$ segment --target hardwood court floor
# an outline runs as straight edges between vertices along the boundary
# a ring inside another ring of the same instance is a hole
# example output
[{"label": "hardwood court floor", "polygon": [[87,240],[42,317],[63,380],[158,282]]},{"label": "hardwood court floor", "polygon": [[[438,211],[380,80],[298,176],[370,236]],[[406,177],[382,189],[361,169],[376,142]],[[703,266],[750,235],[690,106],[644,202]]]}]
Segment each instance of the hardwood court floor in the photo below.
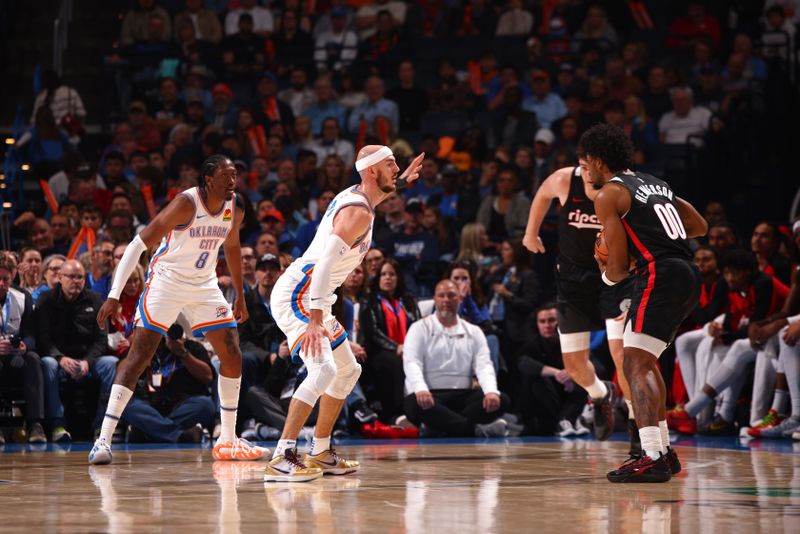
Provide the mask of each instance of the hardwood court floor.
[{"label": "hardwood court floor", "polygon": [[605,473],[622,459],[627,446],[620,441],[602,443],[586,440],[465,440],[406,442],[366,442],[340,447],[339,452],[362,461],[363,470],[356,476],[330,477],[304,484],[265,484],[262,480],[263,464],[214,462],[207,448],[116,446],[113,465],[93,467],[86,465],[87,444],[73,444],[70,451],[32,452],[29,447],[7,445],[0,457],[0,532],[89,532],[132,533],[155,532],[289,533],[368,532],[410,533],[447,532],[635,532],[658,533],[800,532],[800,443],[787,442],[751,450],[735,450],[739,441],[731,438],[724,449],[707,447],[714,442],[677,447],[685,472],[666,484],[616,485],[606,482]]}]

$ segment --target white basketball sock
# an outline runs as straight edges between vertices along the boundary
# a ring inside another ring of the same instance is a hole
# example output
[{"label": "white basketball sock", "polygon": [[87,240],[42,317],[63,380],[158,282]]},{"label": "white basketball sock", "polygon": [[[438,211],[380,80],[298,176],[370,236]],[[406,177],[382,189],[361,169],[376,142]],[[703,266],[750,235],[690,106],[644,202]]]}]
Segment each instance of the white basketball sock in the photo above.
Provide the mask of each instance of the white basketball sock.
[{"label": "white basketball sock", "polygon": [[797,346],[789,347],[781,337],[780,344],[780,358],[783,363],[783,369],[785,373],[791,399],[791,417],[800,417],[800,350]]},{"label": "white basketball sock", "polygon": [[663,451],[666,452],[670,444],[669,432],[666,420],[661,420],[663,421],[659,421],[659,427],[661,438],[661,442]]},{"label": "white basketball sock", "polygon": [[123,412],[133,393],[133,391],[120,384],[113,384],[110,393],[108,404],[102,425],[99,439],[110,443],[118,422]]},{"label": "white basketball sock", "polygon": [[661,454],[666,452],[662,446],[660,426],[647,426],[639,429],[639,432],[642,449],[648,457],[654,460],[658,460]]},{"label": "white basketball sock", "polygon": [[330,436],[322,438],[314,436],[312,441],[312,445],[310,454],[315,455],[319,454],[330,449]]},{"label": "white basketball sock", "polygon": [[241,376],[234,378],[225,377],[220,374],[218,378],[218,393],[220,401],[220,412],[221,428],[220,441],[225,442],[235,440],[236,423],[240,389],[241,383]]},{"label": "white basketball sock", "polygon": [[593,384],[585,388],[587,392],[592,399],[604,399],[608,392],[606,385],[595,375]]}]

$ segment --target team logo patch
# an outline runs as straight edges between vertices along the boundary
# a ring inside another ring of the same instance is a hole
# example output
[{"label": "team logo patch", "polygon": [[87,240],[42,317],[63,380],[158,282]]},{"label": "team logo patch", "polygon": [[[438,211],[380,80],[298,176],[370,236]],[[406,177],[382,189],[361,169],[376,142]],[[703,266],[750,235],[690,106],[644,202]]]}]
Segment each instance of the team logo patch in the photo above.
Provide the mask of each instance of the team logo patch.
[{"label": "team logo patch", "polygon": [[226,209],[223,215],[223,222],[227,222],[232,220],[232,212],[230,209]]},{"label": "team logo patch", "polygon": [[221,306],[216,308],[216,317],[218,318],[222,318],[226,316],[228,312],[228,308],[223,306]]}]

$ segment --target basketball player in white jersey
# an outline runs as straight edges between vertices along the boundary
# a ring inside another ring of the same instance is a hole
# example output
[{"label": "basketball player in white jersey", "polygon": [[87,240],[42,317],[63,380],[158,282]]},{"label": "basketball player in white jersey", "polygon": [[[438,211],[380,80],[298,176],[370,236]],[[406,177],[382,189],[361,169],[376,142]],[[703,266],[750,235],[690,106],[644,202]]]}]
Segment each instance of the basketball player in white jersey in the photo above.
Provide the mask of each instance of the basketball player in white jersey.
[{"label": "basketball player in white jersey", "polygon": [[[218,388],[221,410],[221,434],[212,452],[214,460],[258,460],[266,457],[268,450],[254,446],[234,435],[241,377],[241,356],[236,325],[249,319],[244,299],[239,231],[244,211],[236,206],[235,185],[237,172],[231,160],[221,154],[206,158],[201,170],[201,185],[178,194],[129,244],[115,272],[108,298],[98,313],[97,322],[102,326],[108,317],[120,311],[119,296],[142,253],[162,243],[150,263],[144,290],[139,302],[135,318],[136,329],[128,356],[119,366],[100,435],[89,455],[90,464],[107,464],[112,461],[111,441],[114,430],[142,373],[148,366],[162,338],[181,312],[189,319],[194,335],[205,335],[221,361]],[[232,311],[217,284],[216,267],[220,245],[224,250],[236,294]]]},{"label": "basketball player in white jersey", "polygon": [[[417,178],[424,154],[418,155],[398,180],[399,169],[391,150],[387,146],[368,145],[359,151],[356,167],[363,182],[339,193],[329,205],[312,242],[304,254],[287,268],[274,287],[271,297],[271,307],[277,324],[286,335],[293,358],[301,358],[308,372],[307,377],[296,390],[290,404],[284,429],[264,477],[266,481],[297,482],[312,480],[324,474],[348,474],[359,470],[358,462],[346,460],[336,454],[330,443],[331,432],[344,402],[359,378],[361,370],[347,342],[347,333],[331,313],[331,307],[336,298],[334,292],[363,260],[371,244],[375,207],[396,189],[397,181],[413,182]],[[302,461],[297,455],[296,438],[319,398],[320,406],[311,449]]]}]

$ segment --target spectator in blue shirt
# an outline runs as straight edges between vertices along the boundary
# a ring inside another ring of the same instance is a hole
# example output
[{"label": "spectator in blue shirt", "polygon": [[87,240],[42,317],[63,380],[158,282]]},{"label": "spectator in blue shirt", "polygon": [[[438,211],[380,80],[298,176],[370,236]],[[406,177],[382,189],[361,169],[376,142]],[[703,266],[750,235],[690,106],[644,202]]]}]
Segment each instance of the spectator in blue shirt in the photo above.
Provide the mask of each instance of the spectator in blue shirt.
[{"label": "spectator in blue shirt", "polygon": [[362,120],[368,124],[368,133],[375,134],[375,122],[378,117],[384,117],[389,121],[392,131],[397,133],[399,126],[399,111],[396,103],[388,99],[384,98],[385,90],[383,80],[377,76],[372,76],[367,79],[365,86],[365,91],[367,98],[367,102],[356,107],[351,113],[348,122],[348,127],[351,133],[357,134]]},{"label": "spectator in blue shirt", "polygon": [[567,113],[567,109],[565,104],[561,97],[551,91],[550,77],[548,73],[544,71],[535,71],[532,75],[532,89],[533,95],[525,99],[522,106],[524,110],[534,112],[542,128],[550,128],[552,123],[564,117]]},{"label": "spectator in blue shirt", "polygon": [[427,298],[433,295],[433,288],[438,279],[437,264],[440,254],[436,237],[432,233],[424,231],[418,219],[423,207],[420,202],[409,202],[404,213],[403,233],[395,236],[390,249],[392,255],[400,265],[404,281],[409,293],[421,298]]},{"label": "spectator in blue shirt", "polygon": [[318,136],[322,134],[322,125],[325,119],[330,118],[335,118],[338,124],[345,124],[346,118],[346,109],[336,101],[330,77],[326,75],[318,77],[314,84],[315,102],[308,106],[302,113],[311,120],[311,128],[314,135]]}]

